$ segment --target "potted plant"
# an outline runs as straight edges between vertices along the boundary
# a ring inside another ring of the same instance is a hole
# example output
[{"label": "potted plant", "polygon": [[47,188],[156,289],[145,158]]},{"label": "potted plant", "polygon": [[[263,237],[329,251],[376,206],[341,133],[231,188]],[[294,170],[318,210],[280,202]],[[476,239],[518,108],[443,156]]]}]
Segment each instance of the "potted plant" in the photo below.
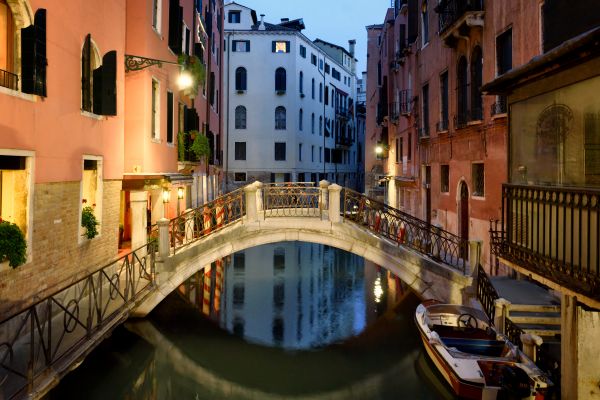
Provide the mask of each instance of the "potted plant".
[{"label": "potted plant", "polygon": [[87,229],[84,235],[85,235],[87,239],[93,239],[98,233],[97,227],[99,223],[94,213],[93,207],[89,206],[85,206],[82,211],[82,219],[81,226]]},{"label": "potted plant", "polygon": [[208,160],[210,156],[211,151],[208,139],[205,135],[201,134],[197,131],[190,131],[190,134],[193,134],[195,137],[190,148],[190,149],[195,155],[198,160],[204,159],[208,167]]},{"label": "potted plant", "polygon": [[12,268],[14,268],[26,262],[26,251],[27,245],[24,234],[16,224],[0,220],[0,263],[7,261]]}]

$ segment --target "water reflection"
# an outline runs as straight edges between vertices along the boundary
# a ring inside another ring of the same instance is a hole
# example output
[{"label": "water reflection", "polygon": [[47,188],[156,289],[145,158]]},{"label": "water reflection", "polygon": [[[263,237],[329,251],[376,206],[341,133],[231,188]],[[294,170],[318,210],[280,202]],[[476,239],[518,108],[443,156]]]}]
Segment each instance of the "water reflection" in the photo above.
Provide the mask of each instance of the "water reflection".
[{"label": "water reflection", "polygon": [[79,398],[100,399],[282,399],[395,399],[400,398],[437,399],[435,392],[417,376],[417,360],[420,352],[419,337],[412,321],[418,299],[406,291],[404,285],[384,269],[365,262],[362,258],[324,246],[288,242],[248,250],[209,266],[193,276],[158,306],[148,319],[129,322],[96,350],[79,369],[69,375],[50,395],[51,399]]}]

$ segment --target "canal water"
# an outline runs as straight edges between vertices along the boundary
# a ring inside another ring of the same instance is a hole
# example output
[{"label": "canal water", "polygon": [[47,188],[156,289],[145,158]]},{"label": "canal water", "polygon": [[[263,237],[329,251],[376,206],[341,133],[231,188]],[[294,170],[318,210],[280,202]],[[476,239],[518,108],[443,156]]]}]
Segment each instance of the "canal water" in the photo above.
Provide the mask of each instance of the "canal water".
[{"label": "canal water", "polygon": [[283,242],[249,249],[202,268],[161,303],[146,319],[130,321],[117,329],[74,371],[67,375],[49,395],[50,399],[364,399],[435,399],[452,397],[422,350],[419,336],[413,321],[414,311],[419,301],[402,282],[386,270],[352,254],[326,246],[297,242]]}]

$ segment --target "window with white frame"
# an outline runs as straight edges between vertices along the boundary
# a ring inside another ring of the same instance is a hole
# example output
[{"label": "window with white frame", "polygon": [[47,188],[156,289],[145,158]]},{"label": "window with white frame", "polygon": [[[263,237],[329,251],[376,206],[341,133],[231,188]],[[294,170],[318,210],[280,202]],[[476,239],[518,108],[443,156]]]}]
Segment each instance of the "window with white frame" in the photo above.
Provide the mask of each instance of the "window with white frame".
[{"label": "window with white frame", "polygon": [[153,5],[152,24],[153,28],[159,33],[161,32],[162,6],[162,0],[152,0]]},{"label": "window with white frame", "polygon": [[152,89],[151,112],[151,138],[155,140],[159,140],[160,138],[160,101],[159,88],[160,88],[158,80],[152,78]]},{"label": "window with white frame", "polygon": [[246,129],[247,125],[247,111],[245,106],[240,105],[236,107],[235,112],[235,129]]},{"label": "window with white frame", "polygon": [[281,106],[278,106],[275,110],[275,129],[278,130],[285,130],[286,128],[286,111],[285,107]]},{"label": "window with white frame", "polygon": [[232,51],[235,52],[250,52],[250,41],[248,40],[233,40],[232,43]]},{"label": "window with white frame", "polygon": [[[81,217],[82,213],[86,208],[92,211],[98,222],[100,224],[102,220],[102,211],[103,183],[102,157],[89,155],[84,155],[83,158],[81,186],[80,189],[80,212],[79,243],[84,240],[87,229],[81,226]],[[98,226],[98,233],[102,232]]]}]

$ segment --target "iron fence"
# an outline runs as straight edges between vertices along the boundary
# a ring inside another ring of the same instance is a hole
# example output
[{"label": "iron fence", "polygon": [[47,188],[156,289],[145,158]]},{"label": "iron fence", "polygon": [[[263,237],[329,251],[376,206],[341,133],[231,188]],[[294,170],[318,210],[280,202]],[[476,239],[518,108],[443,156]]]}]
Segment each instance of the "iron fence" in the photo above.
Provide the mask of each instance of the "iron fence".
[{"label": "iron fence", "polygon": [[600,190],[543,186],[503,184],[503,202],[501,228],[491,231],[491,241],[493,248],[493,253],[572,290],[594,298],[600,298],[600,246],[598,245],[600,236]]},{"label": "iron fence", "polygon": [[17,74],[11,73],[11,72],[0,69],[0,86],[8,88],[14,90],[18,90],[18,82],[19,78]]},{"label": "iron fence", "polygon": [[477,298],[483,307],[490,320],[493,321],[495,316],[495,306],[494,304],[495,300],[499,298],[499,296],[496,290],[489,279],[485,271],[481,265],[478,266],[477,281]]},{"label": "iron fence", "polygon": [[310,182],[298,183],[280,183],[266,184],[263,188],[262,193],[264,217],[288,217],[301,216],[322,217],[323,205],[321,190],[315,183]]},{"label": "iron fence", "polygon": [[523,349],[523,344],[521,340],[521,334],[526,332],[516,324],[508,318],[504,318],[504,334],[513,344],[517,346],[521,349]]},{"label": "iron fence", "polygon": [[224,195],[204,205],[184,213],[177,217],[170,220],[169,227],[170,244],[173,254],[192,243],[212,233],[220,230],[241,219],[245,214],[245,197],[244,188],[241,188]]},{"label": "iron fence", "polygon": [[444,0],[436,7],[436,11],[439,15],[439,32],[442,33],[450,27],[462,17],[466,12],[483,11],[483,0]]},{"label": "iron fence", "polygon": [[466,273],[467,259],[462,256],[468,253],[468,242],[453,234],[385,204],[369,198],[359,193],[346,188],[343,193],[343,218],[364,226],[370,230],[399,244],[411,248],[463,273]]},{"label": "iron fence", "polygon": [[35,388],[36,383],[69,366],[69,358],[80,352],[84,345],[98,339],[97,335],[104,335],[106,330],[127,316],[132,305],[146,294],[154,286],[154,261],[156,246],[153,241],[143,246],[101,268],[95,272],[12,316],[0,321],[0,398],[9,399],[25,395]]}]

